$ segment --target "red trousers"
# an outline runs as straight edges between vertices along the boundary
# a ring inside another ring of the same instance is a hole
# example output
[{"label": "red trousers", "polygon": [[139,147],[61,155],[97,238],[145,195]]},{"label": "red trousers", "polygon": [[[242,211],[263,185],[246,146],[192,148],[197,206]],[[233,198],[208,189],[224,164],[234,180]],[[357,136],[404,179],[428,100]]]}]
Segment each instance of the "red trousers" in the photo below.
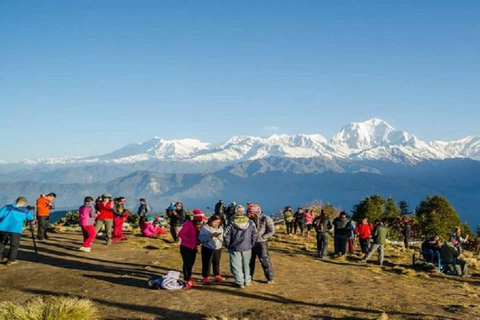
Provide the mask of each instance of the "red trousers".
[{"label": "red trousers", "polygon": [[119,241],[124,239],[125,237],[125,235],[123,233],[123,226],[125,219],[122,217],[116,217],[115,215],[114,220],[114,228],[113,232],[112,241]]},{"label": "red trousers", "polygon": [[354,251],[354,239],[352,238],[348,238],[347,241],[348,247],[348,251],[349,253],[353,253]]},{"label": "red trousers", "polygon": [[95,226],[91,225],[93,226],[81,226],[84,240],[83,245],[83,247],[89,248],[90,247],[92,242],[94,241],[96,237],[96,233]]}]

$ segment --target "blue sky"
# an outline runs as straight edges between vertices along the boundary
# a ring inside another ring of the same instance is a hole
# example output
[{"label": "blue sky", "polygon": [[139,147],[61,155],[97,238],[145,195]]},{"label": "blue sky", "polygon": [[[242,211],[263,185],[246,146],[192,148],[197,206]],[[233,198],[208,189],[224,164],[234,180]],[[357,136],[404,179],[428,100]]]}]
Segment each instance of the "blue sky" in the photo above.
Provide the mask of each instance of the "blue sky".
[{"label": "blue sky", "polygon": [[347,123],[378,117],[425,140],[452,140],[480,133],[480,1],[131,1],[111,1],[1,1],[0,9],[0,160],[72,155],[85,156],[105,153],[133,142],[141,142],[155,136],[169,139],[191,137],[218,143],[234,135],[269,135],[275,133],[320,133],[329,138]]}]

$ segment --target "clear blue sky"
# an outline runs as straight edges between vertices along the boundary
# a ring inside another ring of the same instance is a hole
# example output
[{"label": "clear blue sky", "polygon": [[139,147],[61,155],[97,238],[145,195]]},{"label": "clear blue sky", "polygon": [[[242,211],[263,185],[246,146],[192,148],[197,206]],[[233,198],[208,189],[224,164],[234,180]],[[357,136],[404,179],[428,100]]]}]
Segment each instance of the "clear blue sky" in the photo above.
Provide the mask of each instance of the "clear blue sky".
[{"label": "clear blue sky", "polygon": [[[329,138],[345,124],[374,117],[382,118],[397,128],[411,132],[424,140],[452,140],[480,133],[480,1],[165,1],[0,1],[0,160],[17,160],[25,158],[102,154],[133,142],[141,142],[157,135],[168,139],[190,137],[217,143],[234,135],[269,135],[273,133],[320,133]],[[266,127],[279,127],[275,132]]]}]

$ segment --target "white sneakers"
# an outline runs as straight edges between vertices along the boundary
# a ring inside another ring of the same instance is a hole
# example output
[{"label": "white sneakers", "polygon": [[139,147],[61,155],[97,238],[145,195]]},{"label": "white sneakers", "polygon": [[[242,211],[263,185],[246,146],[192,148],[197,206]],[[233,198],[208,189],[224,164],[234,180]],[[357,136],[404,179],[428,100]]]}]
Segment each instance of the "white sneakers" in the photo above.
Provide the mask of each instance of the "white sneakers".
[{"label": "white sneakers", "polygon": [[89,247],[83,247],[83,246],[79,248],[80,251],[87,252],[91,252],[91,248]]}]

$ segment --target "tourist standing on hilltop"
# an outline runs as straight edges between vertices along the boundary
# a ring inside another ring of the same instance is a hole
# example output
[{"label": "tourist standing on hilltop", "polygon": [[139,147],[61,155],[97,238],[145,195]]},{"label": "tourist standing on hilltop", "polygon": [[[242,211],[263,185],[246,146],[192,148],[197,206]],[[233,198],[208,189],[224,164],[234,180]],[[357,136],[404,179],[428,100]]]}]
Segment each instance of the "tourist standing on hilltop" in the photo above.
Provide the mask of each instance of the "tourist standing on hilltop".
[{"label": "tourist standing on hilltop", "polygon": [[293,235],[294,213],[293,215],[292,207],[291,206],[287,206],[286,208],[285,206],[283,213],[286,230],[286,234],[289,235]]},{"label": "tourist standing on hilltop", "polygon": [[167,210],[167,215],[170,220],[170,232],[173,239],[173,242],[178,242],[178,232],[184,222],[185,219],[183,211],[177,211],[177,208],[174,206],[170,206]]},{"label": "tourist standing on hilltop", "polygon": [[229,251],[231,271],[235,279],[235,285],[240,288],[251,285],[250,265],[251,255],[251,251],[257,239],[257,230],[253,221],[250,220],[245,214],[245,210],[243,206],[236,206],[235,213],[231,221],[226,227],[224,235],[224,245]]},{"label": "tourist standing on hilltop", "polygon": [[366,263],[376,250],[378,252],[378,257],[379,265],[382,266],[384,259],[384,249],[386,241],[389,231],[388,227],[385,226],[382,220],[375,220],[375,228],[373,232],[373,243],[366,257],[361,261]]},{"label": "tourist standing on hilltop", "polygon": [[8,258],[6,265],[9,265],[17,263],[16,258],[17,258],[18,250],[20,245],[21,237],[25,220],[29,221],[31,223],[35,220],[34,211],[34,207],[27,206],[27,199],[24,197],[18,197],[15,204],[7,205],[0,209],[0,261],[3,260],[3,256],[6,244],[10,241],[10,248]]},{"label": "tourist standing on hilltop", "polygon": [[139,201],[140,203],[137,213],[139,217],[139,223],[146,221],[146,219],[150,212],[150,208],[147,203],[146,199],[142,198],[140,198]]},{"label": "tourist standing on hilltop", "polygon": [[225,227],[226,223],[226,219],[225,214],[226,216],[227,207],[223,201],[224,200],[219,200],[219,201],[215,206],[214,212],[216,216],[217,216],[221,219],[222,223],[222,226]]},{"label": "tourist standing on hilltop", "polygon": [[318,255],[320,259],[324,258],[327,254],[328,243],[330,236],[329,232],[333,230],[333,225],[331,221],[325,213],[322,208],[320,216],[316,217],[313,222],[316,231],[316,235]]},{"label": "tourist standing on hilltop", "polygon": [[296,236],[297,230],[297,228],[300,229],[300,235],[303,236],[304,232],[305,221],[304,212],[303,208],[299,207],[295,213],[294,216],[294,233]]},{"label": "tourist standing on hilltop", "polygon": [[94,198],[87,196],[84,200],[84,205],[79,208],[79,226],[81,227],[83,236],[83,245],[78,249],[85,252],[91,252],[91,245],[94,240],[96,236],[95,227],[95,220],[97,216],[97,211],[94,204]]},{"label": "tourist standing on hilltop", "polygon": [[350,228],[351,222],[349,218],[348,219],[346,212],[342,211],[338,217],[334,219],[333,223],[334,229],[334,239],[335,255],[342,256],[346,254],[347,250],[347,241],[349,236],[351,232],[351,226]]},{"label": "tourist standing on hilltop", "polygon": [[221,250],[223,246],[223,230],[221,217],[216,214],[209,218],[206,224],[199,230],[199,241],[202,245],[201,253],[202,255],[202,271],[203,283],[211,283],[210,274],[211,268],[213,267],[214,280],[218,281],[222,281],[226,279],[220,275],[220,270]]},{"label": "tourist standing on hilltop", "polygon": [[252,249],[252,253],[250,263],[250,273],[252,280],[254,275],[256,259],[258,257],[264,272],[268,284],[274,284],[274,273],[272,264],[269,256],[268,241],[275,233],[275,228],[273,220],[262,212],[261,207],[256,204],[251,204],[247,210],[247,215],[254,223],[257,230],[257,234],[255,244]]},{"label": "tourist standing on hilltop", "polygon": [[113,223],[114,222],[112,241],[117,242],[122,240],[126,240],[126,236],[123,233],[123,225],[127,218],[128,218],[129,214],[128,210],[125,209],[125,204],[127,200],[123,197],[119,197],[114,199],[114,205],[113,209],[114,217]]},{"label": "tourist standing on hilltop", "polygon": [[309,238],[311,238],[311,231],[313,228],[313,221],[315,217],[315,213],[313,209],[314,208],[311,208],[307,210],[308,211],[304,214],[304,218],[306,226],[307,233],[306,237]]},{"label": "tourist standing on hilltop", "polygon": [[372,234],[374,228],[373,224],[369,223],[368,221],[368,217],[366,217],[362,219],[362,220],[355,228],[355,232],[358,236],[360,244],[361,251],[363,255],[362,258],[364,258],[367,254],[369,250]]},{"label": "tourist standing on hilltop", "polygon": [[48,240],[47,229],[49,228],[49,224],[50,210],[54,209],[54,205],[53,201],[56,197],[56,193],[50,193],[46,195],[42,195],[36,200],[37,212],[37,216],[38,228],[37,239],[42,241],[43,240]]},{"label": "tourist standing on hilltop", "polygon": [[182,257],[183,263],[183,268],[184,279],[186,283],[183,289],[191,289],[194,285],[194,281],[192,277],[192,272],[194,264],[196,259],[197,251],[197,245],[199,244],[198,237],[200,228],[202,227],[205,219],[205,215],[203,213],[200,209],[193,209],[193,219],[185,222],[177,236],[181,239],[180,248],[180,252]]},{"label": "tourist standing on hilltop", "polygon": [[404,239],[404,244],[406,249],[409,249],[410,247],[410,240],[412,231],[412,227],[410,218],[408,217],[403,217],[403,219],[402,219],[404,224],[402,232]]},{"label": "tourist standing on hilltop", "polygon": [[108,193],[104,193],[98,201],[97,199],[96,206],[99,212],[97,219],[95,223],[95,233],[98,234],[99,230],[105,225],[105,237],[107,245],[111,245],[112,237],[113,224],[114,214],[113,210],[114,206],[111,195]]},{"label": "tourist standing on hilltop", "polygon": [[237,205],[235,201],[232,201],[227,208],[227,224],[232,221],[235,215],[235,210]]}]

